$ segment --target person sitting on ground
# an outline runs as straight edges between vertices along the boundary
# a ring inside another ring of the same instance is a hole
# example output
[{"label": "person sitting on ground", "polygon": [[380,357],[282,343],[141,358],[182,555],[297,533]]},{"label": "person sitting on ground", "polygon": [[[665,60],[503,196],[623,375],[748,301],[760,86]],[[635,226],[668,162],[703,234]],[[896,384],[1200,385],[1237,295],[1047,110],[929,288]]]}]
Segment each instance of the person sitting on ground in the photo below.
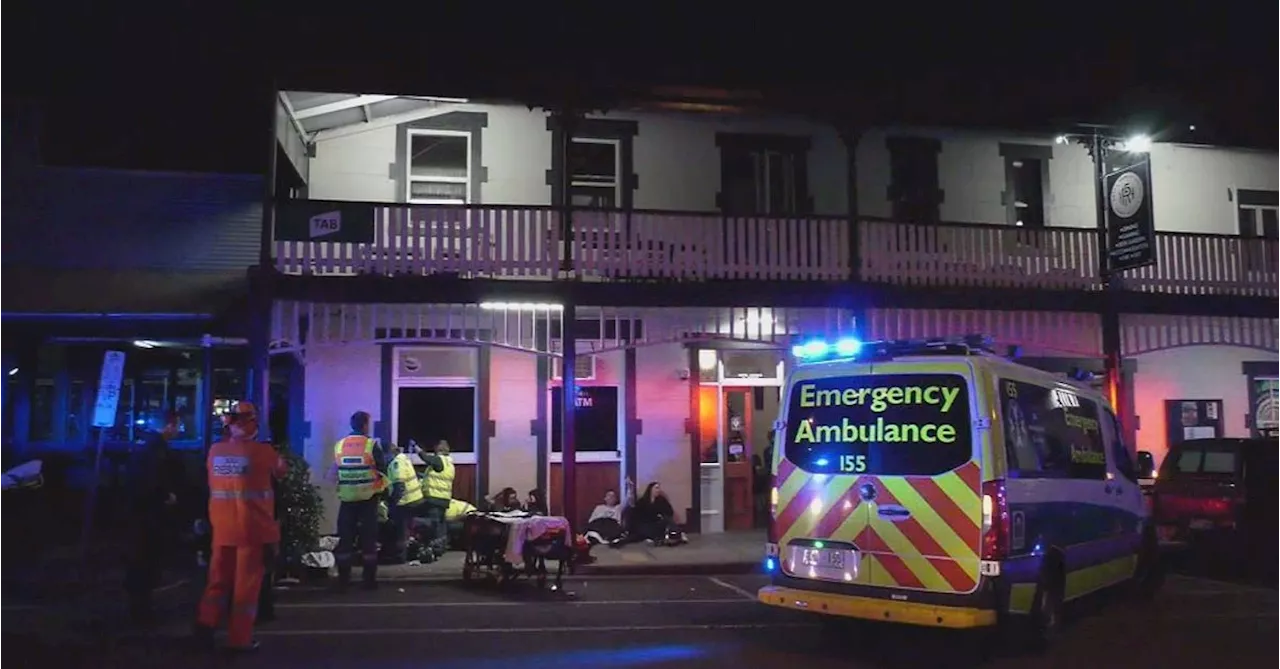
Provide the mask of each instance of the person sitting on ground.
[{"label": "person sitting on ground", "polygon": [[545,516],[549,515],[549,508],[542,490],[536,488],[529,491],[526,501],[525,510],[531,514]]},{"label": "person sitting on ground", "polygon": [[514,512],[523,511],[524,509],[520,502],[517,491],[511,487],[504,488],[491,499],[490,511],[497,512]]},{"label": "person sitting on ground", "polygon": [[632,540],[643,540],[655,545],[675,546],[687,542],[687,537],[676,523],[674,510],[659,483],[655,481],[648,484],[644,493],[636,502],[631,512],[631,528],[629,534]]},{"label": "person sitting on ground", "polygon": [[623,544],[627,538],[626,525],[627,509],[634,496],[634,485],[629,477],[625,482],[625,492],[621,500],[614,490],[606,491],[602,504],[596,506],[592,511],[587,524],[585,535],[588,541],[593,544],[608,544],[615,547]]}]

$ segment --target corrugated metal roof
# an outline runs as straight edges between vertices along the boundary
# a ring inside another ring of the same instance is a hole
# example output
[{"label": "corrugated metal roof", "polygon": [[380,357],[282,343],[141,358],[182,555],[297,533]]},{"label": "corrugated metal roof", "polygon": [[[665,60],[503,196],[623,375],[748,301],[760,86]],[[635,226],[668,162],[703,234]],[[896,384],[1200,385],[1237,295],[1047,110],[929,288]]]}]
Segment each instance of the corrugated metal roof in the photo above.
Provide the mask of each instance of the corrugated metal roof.
[{"label": "corrugated metal roof", "polygon": [[318,132],[349,126],[368,123],[394,116],[429,110],[445,104],[456,103],[463,100],[430,97],[293,91],[283,93],[287,111],[302,132],[310,139]]}]

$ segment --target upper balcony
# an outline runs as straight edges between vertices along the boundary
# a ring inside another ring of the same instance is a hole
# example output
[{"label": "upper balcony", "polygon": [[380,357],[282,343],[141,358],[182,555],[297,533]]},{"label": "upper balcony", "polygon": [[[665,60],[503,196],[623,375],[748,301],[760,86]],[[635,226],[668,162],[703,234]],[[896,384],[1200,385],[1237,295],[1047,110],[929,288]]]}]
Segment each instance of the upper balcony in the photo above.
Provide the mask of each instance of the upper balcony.
[{"label": "upper balcony", "polygon": [[[1088,291],[1100,290],[1094,161],[1083,147],[1047,135],[900,127],[841,130],[824,121],[714,105],[714,112],[640,104],[573,117],[522,103],[376,95],[289,93],[282,95],[278,131],[287,160],[278,161],[310,199],[282,199],[274,228],[276,267],[288,275],[446,276],[490,280],[617,282],[823,282],[825,291],[844,291],[839,282],[895,286]],[[1105,151],[1105,168],[1147,162],[1157,264],[1121,275],[1128,299],[1147,294],[1276,298],[1279,194],[1275,153],[1158,142],[1145,151]],[[568,225],[562,218],[566,199],[574,207]],[[585,292],[614,293],[611,287],[591,286]]]},{"label": "upper balcony", "polygon": [[[560,209],[546,206],[452,206],[323,201],[285,201],[277,209],[274,250],[277,271],[297,275],[448,276],[467,279],[696,282],[701,281],[852,281],[919,286],[1100,290],[1097,231],[1089,228],[1021,228],[1004,225],[960,224],[917,225],[881,219],[814,216],[779,218],[657,211],[574,209],[566,231]],[[1158,232],[1155,265],[1121,274],[1124,290],[1168,294],[1276,297],[1280,295],[1276,240],[1196,233]]]}]

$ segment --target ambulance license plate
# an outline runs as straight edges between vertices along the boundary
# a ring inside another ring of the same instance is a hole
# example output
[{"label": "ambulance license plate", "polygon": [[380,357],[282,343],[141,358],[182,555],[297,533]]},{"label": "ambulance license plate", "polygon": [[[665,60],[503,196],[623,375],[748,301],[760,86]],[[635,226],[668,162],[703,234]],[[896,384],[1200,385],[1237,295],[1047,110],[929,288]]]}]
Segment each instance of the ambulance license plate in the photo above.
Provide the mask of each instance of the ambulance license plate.
[{"label": "ambulance license plate", "polygon": [[831,548],[817,548],[806,546],[792,546],[790,550],[790,571],[797,576],[826,580],[841,581],[851,580],[857,574],[857,552],[851,550]]},{"label": "ambulance license plate", "polygon": [[1189,522],[1189,529],[1196,530],[1204,530],[1211,529],[1213,525],[1212,521],[1207,519],[1194,519]]}]

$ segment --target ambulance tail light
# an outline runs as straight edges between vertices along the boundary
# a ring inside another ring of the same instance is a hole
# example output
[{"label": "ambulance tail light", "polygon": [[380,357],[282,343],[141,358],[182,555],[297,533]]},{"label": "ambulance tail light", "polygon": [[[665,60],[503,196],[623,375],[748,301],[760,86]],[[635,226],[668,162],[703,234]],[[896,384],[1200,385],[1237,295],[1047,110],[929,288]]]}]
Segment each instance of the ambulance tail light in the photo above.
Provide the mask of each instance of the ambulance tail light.
[{"label": "ambulance tail light", "polygon": [[767,534],[767,541],[771,544],[776,543],[777,539],[775,523],[776,519],[779,493],[778,487],[775,485],[771,487],[770,498],[770,503],[769,520]]},{"label": "ambulance tail light", "polygon": [[1009,554],[1009,544],[1011,533],[1011,521],[1007,503],[1004,480],[993,480],[982,484],[982,543],[981,560],[1001,560]]}]

